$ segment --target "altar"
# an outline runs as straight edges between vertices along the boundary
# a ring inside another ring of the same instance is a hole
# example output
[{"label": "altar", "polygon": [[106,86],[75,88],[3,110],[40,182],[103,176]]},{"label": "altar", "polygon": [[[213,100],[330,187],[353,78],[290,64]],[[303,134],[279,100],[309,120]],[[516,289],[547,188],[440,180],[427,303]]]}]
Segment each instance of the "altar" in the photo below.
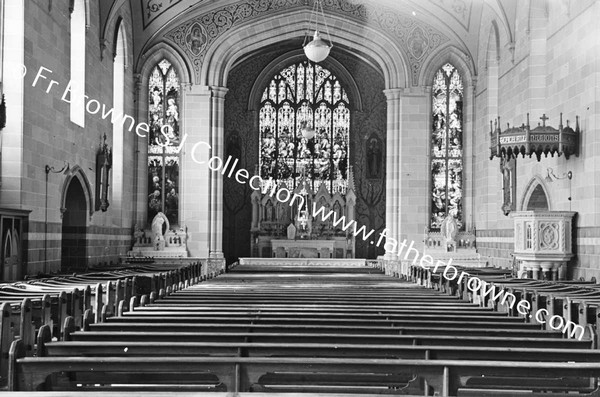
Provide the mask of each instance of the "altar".
[{"label": "altar", "polygon": [[271,242],[273,257],[278,258],[345,258],[347,244],[346,239],[328,240],[294,240],[272,239]]},{"label": "altar", "polygon": [[[329,259],[336,258],[343,259],[355,257],[355,238],[352,227],[342,228],[343,224],[350,225],[355,218],[356,197],[351,166],[349,168],[347,181],[339,179],[331,183],[318,183],[303,175],[293,182],[288,181],[268,182],[252,193],[252,207],[251,248],[253,257],[272,258],[316,258]],[[277,198],[283,196],[273,192],[289,190],[288,198],[294,196],[293,200],[282,201]]]}]

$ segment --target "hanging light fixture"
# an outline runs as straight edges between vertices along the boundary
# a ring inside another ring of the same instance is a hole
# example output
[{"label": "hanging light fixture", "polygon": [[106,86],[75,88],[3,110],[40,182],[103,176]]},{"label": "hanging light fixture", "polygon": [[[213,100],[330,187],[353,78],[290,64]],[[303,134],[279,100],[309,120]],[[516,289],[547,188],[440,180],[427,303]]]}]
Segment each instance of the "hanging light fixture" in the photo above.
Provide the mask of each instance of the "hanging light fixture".
[{"label": "hanging light fixture", "polygon": [[[324,15],[323,7],[321,1],[323,0],[315,0],[309,24],[309,31],[312,26],[312,22],[314,17],[314,33],[312,41],[307,43],[309,32],[306,32],[303,45],[304,51],[308,59],[316,63],[320,62],[327,58],[332,47],[331,39],[326,21]],[[322,19],[329,42],[329,45],[323,40],[321,39],[319,31],[319,12]]]}]

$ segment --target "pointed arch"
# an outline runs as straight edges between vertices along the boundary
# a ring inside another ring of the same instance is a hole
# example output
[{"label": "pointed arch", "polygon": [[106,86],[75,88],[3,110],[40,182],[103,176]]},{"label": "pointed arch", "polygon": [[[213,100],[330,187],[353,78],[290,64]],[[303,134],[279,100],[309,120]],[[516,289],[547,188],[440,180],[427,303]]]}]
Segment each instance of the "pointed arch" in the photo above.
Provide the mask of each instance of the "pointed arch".
[{"label": "pointed arch", "polygon": [[497,66],[499,62],[501,54],[500,47],[500,39],[498,27],[497,22],[493,20],[490,27],[488,37],[487,49],[486,60],[486,67],[490,67],[490,62],[494,62]]},{"label": "pointed arch", "polygon": [[[126,0],[116,0],[111,6],[108,16],[101,30],[102,35],[101,38],[101,43],[105,43],[106,49],[113,49],[111,54],[115,54],[116,44],[116,38],[120,25],[124,24],[125,32],[128,38],[133,38],[133,28],[130,4],[130,2]],[[132,64],[130,59],[128,59],[128,64]],[[128,53],[134,49],[130,48],[127,52]]]},{"label": "pointed arch", "polygon": [[529,182],[526,186],[522,199],[519,204],[520,205],[519,210],[522,211],[528,211],[531,199],[541,192],[544,194],[548,208],[547,209],[548,211],[552,210],[553,206],[550,194],[548,189],[542,177],[536,174]]},{"label": "pointed arch", "polygon": [[476,67],[472,58],[456,47],[451,45],[433,53],[424,63],[426,66],[422,70],[419,80],[421,86],[430,86],[439,68],[448,63],[450,63],[456,67],[460,74],[465,86],[474,86],[476,82]]},{"label": "pointed arch", "polygon": [[[511,27],[511,23],[508,16],[506,10],[506,6],[502,5],[501,0],[497,0],[493,1],[486,1],[487,5],[492,9],[500,20],[500,24],[503,28],[506,34],[507,42],[511,43],[514,40],[513,35],[513,31]],[[514,25],[514,20],[512,22]]]},{"label": "pointed arch", "polygon": [[[310,11],[305,9],[287,11],[284,18],[278,13],[230,29],[211,44],[206,53],[197,83],[210,86],[226,86],[228,73],[238,60],[249,54],[266,47],[280,43],[285,40],[296,40],[306,34],[306,27],[311,17]],[[354,55],[370,64],[375,63],[378,69],[382,71],[386,88],[409,87],[410,69],[406,61],[407,57],[396,41],[380,31],[339,15],[331,14],[326,11],[326,17],[331,26],[336,28],[330,31],[332,40],[337,48],[351,48]]]},{"label": "pointed arch", "polygon": [[127,69],[130,63],[129,56],[128,39],[129,35],[128,35],[124,20],[121,16],[119,16],[115,25],[115,31],[113,35],[113,39],[112,50],[113,58],[120,57],[122,58],[122,63],[125,69]]},{"label": "pointed arch", "polygon": [[73,179],[77,179],[81,185],[83,189],[90,218],[94,214],[93,195],[91,185],[84,171],[79,165],[75,165],[75,166],[71,168],[60,189],[61,193],[61,198],[60,202],[61,206],[61,212],[65,211],[66,205],[67,192],[70,184]]},{"label": "pointed arch", "polygon": [[[185,57],[184,57],[172,46],[164,42],[160,42],[147,50],[139,59],[136,69],[140,75],[142,86],[146,86],[148,83],[149,77],[154,67],[163,59],[167,59],[174,67],[180,79],[183,84],[190,84],[193,80],[193,69]],[[144,99],[140,99],[142,103],[145,103]],[[143,94],[143,89],[140,95],[141,97]]]},{"label": "pointed arch", "polygon": [[[266,66],[257,77],[251,89],[249,97],[248,106],[248,110],[256,110],[259,104],[265,87],[272,77],[287,66],[297,63],[306,59],[306,57],[302,49],[298,49],[277,57]],[[351,110],[362,111],[362,101],[359,89],[354,79],[348,70],[338,61],[333,56],[329,56],[326,60],[321,63],[341,80],[352,104]]]}]

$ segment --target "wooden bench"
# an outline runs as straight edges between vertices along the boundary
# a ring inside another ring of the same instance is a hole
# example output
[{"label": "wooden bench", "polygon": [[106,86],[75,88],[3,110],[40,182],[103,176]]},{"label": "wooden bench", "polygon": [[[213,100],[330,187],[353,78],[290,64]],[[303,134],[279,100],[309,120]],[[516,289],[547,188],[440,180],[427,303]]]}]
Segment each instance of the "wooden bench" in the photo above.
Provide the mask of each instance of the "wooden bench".
[{"label": "wooden bench", "polygon": [[161,341],[131,341],[108,340],[104,341],[71,341],[41,342],[39,356],[74,356],[127,356],[223,356],[256,357],[351,357],[446,360],[485,360],[491,357],[499,361],[545,361],[568,362],[600,362],[600,351],[587,349],[516,348],[480,346],[421,345],[335,344],[311,343],[248,343]]},{"label": "wooden bench", "polygon": [[[523,380],[523,372],[527,370],[529,381],[517,386],[538,393],[551,389],[556,392],[556,385],[551,381],[559,378],[571,382],[571,386],[553,396],[566,396],[573,390],[593,392],[597,386],[593,381],[600,370],[600,363],[525,362],[454,360],[409,360],[350,358],[266,357],[191,357],[187,356],[149,357],[103,357],[100,361],[95,357],[47,357],[33,358],[25,357],[21,342],[16,340],[11,347],[9,391],[27,391],[51,389],[68,390],[110,389],[114,390],[147,387],[149,380],[153,390],[160,390],[161,383],[165,390],[182,389],[176,385],[183,383],[189,389],[236,392],[249,391],[324,391],[358,389],[368,392],[377,391],[381,393],[396,394],[400,388],[405,392],[429,392],[429,388],[441,396],[456,396],[474,386],[479,389],[490,385],[482,382],[482,378],[491,379],[491,387],[500,379]],[[130,383],[130,387],[118,386],[126,380]]]}]

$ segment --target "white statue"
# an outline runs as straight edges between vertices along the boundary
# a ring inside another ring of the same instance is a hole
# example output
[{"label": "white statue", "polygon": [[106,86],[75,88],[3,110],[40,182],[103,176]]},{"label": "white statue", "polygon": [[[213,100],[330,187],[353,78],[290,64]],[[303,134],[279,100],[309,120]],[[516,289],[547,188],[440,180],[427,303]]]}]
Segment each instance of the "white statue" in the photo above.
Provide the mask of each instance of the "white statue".
[{"label": "white statue", "polygon": [[160,211],[154,218],[152,222],[152,230],[153,246],[157,251],[161,251],[165,249],[165,240],[163,234],[163,224],[167,221],[167,230],[169,230],[169,225],[168,220],[165,215]]},{"label": "white statue", "polygon": [[450,246],[452,246],[455,253],[456,251],[456,237],[458,230],[458,226],[456,221],[453,215],[448,214],[441,224],[440,232],[445,241],[445,247],[447,252]]}]

